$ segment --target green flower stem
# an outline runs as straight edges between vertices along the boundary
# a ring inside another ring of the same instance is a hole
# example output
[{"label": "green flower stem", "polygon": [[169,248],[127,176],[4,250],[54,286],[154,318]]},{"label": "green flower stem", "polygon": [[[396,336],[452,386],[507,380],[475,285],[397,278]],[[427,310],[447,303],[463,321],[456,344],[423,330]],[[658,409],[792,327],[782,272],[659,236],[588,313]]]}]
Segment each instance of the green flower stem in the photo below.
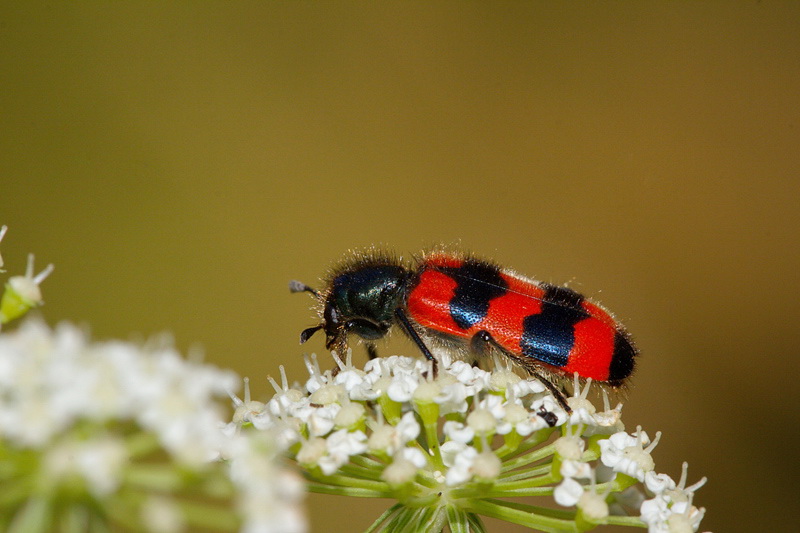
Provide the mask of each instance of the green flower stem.
[{"label": "green flower stem", "polygon": [[598,443],[602,440],[608,439],[609,435],[605,434],[596,434],[588,437],[586,447],[587,451],[595,451],[598,455],[602,452]]},{"label": "green flower stem", "polygon": [[419,484],[429,488],[436,488],[440,486],[440,482],[436,480],[431,472],[427,470],[421,470],[417,472],[417,479],[416,479]]},{"label": "green flower stem", "polygon": [[524,454],[516,458],[504,462],[502,470],[504,472],[528,465],[544,459],[554,454],[555,452],[555,444],[549,444],[549,445],[539,448],[532,452]]},{"label": "green flower stem", "polygon": [[208,504],[208,502],[195,502],[183,500],[176,500],[175,503],[180,509],[183,517],[188,525],[192,525],[199,528],[224,531],[234,531],[238,529],[241,523],[234,510]]},{"label": "green flower stem", "polygon": [[486,494],[489,496],[500,498],[514,497],[535,496],[549,496],[553,494],[555,487],[551,486],[547,486],[543,487],[523,487],[514,489],[502,490],[493,489]]},{"label": "green flower stem", "polygon": [[595,450],[591,449],[585,452],[581,457],[581,462],[587,462],[594,461],[600,458],[601,453],[599,449]]},{"label": "green flower stem", "polygon": [[307,486],[307,490],[314,493],[327,494],[367,498],[386,498],[391,497],[392,494],[373,490],[360,488],[354,488],[339,486],[327,485],[319,483],[309,483]]},{"label": "green flower stem", "polygon": [[[423,426],[426,443],[428,450],[422,450],[426,452],[432,452],[432,461],[436,469],[444,469],[444,464],[441,455],[438,431],[439,405],[431,401],[414,402],[416,409]],[[430,453],[425,454],[430,456]]]},{"label": "green flower stem", "polygon": [[552,475],[547,474],[541,476],[512,481],[506,481],[495,483],[492,488],[492,490],[504,491],[536,487],[539,487],[553,483],[555,480]]},{"label": "green flower stem", "polygon": [[237,490],[225,472],[220,470],[207,472],[207,479],[203,480],[203,490],[206,495],[214,498],[231,500],[236,497]]},{"label": "green flower stem", "polygon": [[608,482],[597,484],[596,489],[597,493],[602,493],[606,491],[615,492],[621,492],[638,482],[636,479],[621,473],[617,473],[615,479]]},{"label": "green flower stem", "polygon": [[413,523],[415,524],[414,531],[436,533],[441,532],[441,526],[439,530],[434,529],[434,525],[436,517],[436,508],[427,507],[418,509],[414,514]]},{"label": "green flower stem", "polygon": [[414,515],[414,511],[407,508],[403,508],[389,523],[382,528],[382,531],[387,531],[391,532],[400,531],[409,531],[412,529],[408,527],[412,522]]},{"label": "green flower stem", "polygon": [[343,487],[360,488],[369,490],[383,494],[388,495],[392,494],[392,489],[387,483],[380,481],[376,481],[339,475],[321,476],[313,476],[306,476],[312,481]]},{"label": "green flower stem", "polygon": [[73,506],[75,505],[67,507],[59,519],[60,525],[60,531],[63,533],[82,533],[87,531],[90,522],[88,510],[82,506]]},{"label": "green flower stem", "polygon": [[91,514],[88,529],[88,533],[110,533],[110,526],[105,519],[106,518],[101,518]]},{"label": "green flower stem", "polygon": [[34,496],[29,499],[25,505],[15,516],[6,532],[9,533],[44,533],[51,530],[51,514],[52,512],[51,503],[47,498]]},{"label": "green flower stem", "polygon": [[350,457],[350,461],[353,463],[368,469],[382,469],[386,466],[386,462],[377,460],[363,455],[354,455]]},{"label": "green flower stem", "polygon": [[518,450],[520,445],[523,441],[523,438],[514,430],[504,436],[504,444],[493,452],[501,459],[513,453]]},{"label": "green flower stem", "polygon": [[543,516],[567,520],[573,520],[576,514],[575,510],[560,509],[537,506],[513,501],[504,501],[504,506]]},{"label": "green flower stem", "polygon": [[467,515],[469,523],[475,533],[487,533],[487,532],[482,521],[481,521],[479,516],[473,513],[468,513]]},{"label": "green flower stem", "polygon": [[[516,449],[512,453],[522,454],[530,450],[538,447],[542,443],[549,439],[552,434],[556,431],[556,428],[545,428],[533,433],[523,440]],[[511,456],[511,453],[507,454]]]},{"label": "green flower stem", "polygon": [[462,510],[456,506],[452,505],[448,505],[446,508],[447,514],[448,524],[452,533],[469,533],[469,524],[467,514]]},{"label": "green flower stem", "polygon": [[402,408],[401,404],[390,399],[386,393],[384,393],[377,399],[383,413],[384,418],[392,425],[397,425],[401,418],[402,414]]},{"label": "green flower stem", "polygon": [[502,483],[531,478],[548,474],[551,470],[549,463],[541,466],[527,469],[519,472],[515,471],[508,472],[500,475],[497,481]]},{"label": "green flower stem", "polygon": [[612,515],[607,517],[602,521],[604,524],[611,525],[627,526],[634,527],[647,528],[647,525],[637,516],[614,516]]},{"label": "green flower stem", "polygon": [[134,488],[146,491],[172,492],[179,490],[185,486],[187,481],[183,473],[173,465],[167,464],[159,464],[149,465],[137,464],[135,468],[129,468],[124,471],[124,483]]},{"label": "green flower stem", "polygon": [[112,517],[113,521],[128,530],[134,531],[138,531],[142,530],[140,516],[140,505],[146,499],[146,494],[137,494],[130,498],[130,493],[123,498],[116,497],[104,503],[102,512],[107,513],[107,516]]},{"label": "green flower stem", "polygon": [[125,440],[125,444],[126,450],[131,458],[137,458],[146,456],[160,449],[160,444],[155,434],[143,431],[138,431],[128,436]]},{"label": "green flower stem", "polygon": [[377,531],[379,526],[402,508],[402,504],[397,503],[386,510],[378,519],[373,522],[367,530],[365,530],[365,533],[373,533]]},{"label": "green flower stem", "polygon": [[435,509],[427,507],[416,509],[413,521],[416,525],[414,530],[420,532],[424,531],[429,532],[437,531],[431,528],[435,514]]},{"label": "green flower stem", "polygon": [[466,502],[464,508],[482,515],[503,520],[536,529],[540,531],[551,533],[580,533],[574,521],[539,515],[519,505],[510,506],[507,502],[496,500],[471,500]]},{"label": "green flower stem", "polygon": [[474,485],[456,488],[451,491],[452,498],[469,499],[491,497],[495,498],[510,497],[535,496],[545,496],[552,495],[554,487],[550,486],[538,487],[531,487],[524,485],[517,488],[500,488],[493,486],[487,490],[485,487],[477,487]]},{"label": "green flower stem", "polygon": [[430,523],[430,528],[426,531],[443,531],[444,527],[447,522],[447,516],[446,509],[442,507],[437,507],[432,519]]},{"label": "green flower stem", "polygon": [[356,465],[351,463],[352,464],[346,464],[339,468],[339,471],[349,476],[357,478],[377,481],[381,481],[381,474],[382,470],[372,469]]},{"label": "green flower stem", "polygon": [[29,476],[20,479],[10,480],[2,485],[2,490],[0,490],[0,508],[6,509],[16,507],[29,497],[33,490],[33,478]]},{"label": "green flower stem", "polygon": [[425,496],[408,498],[403,500],[403,505],[410,508],[417,508],[430,506],[436,503],[440,498],[437,493],[433,493]]}]

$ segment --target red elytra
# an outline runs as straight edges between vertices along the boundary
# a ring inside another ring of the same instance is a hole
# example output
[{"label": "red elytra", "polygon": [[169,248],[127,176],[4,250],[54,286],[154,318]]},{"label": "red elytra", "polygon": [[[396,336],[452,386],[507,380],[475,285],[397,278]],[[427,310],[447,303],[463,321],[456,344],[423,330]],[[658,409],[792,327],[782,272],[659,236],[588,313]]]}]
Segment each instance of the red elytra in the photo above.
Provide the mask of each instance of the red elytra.
[{"label": "red elytra", "polygon": [[[417,277],[407,296],[407,309],[409,317],[422,327],[446,335],[470,341],[478,332],[486,332],[509,355],[523,364],[537,362],[549,370],[566,374],[578,373],[582,377],[617,385],[622,383],[633,371],[633,357],[637,354],[624,329],[606,310],[569,289],[533,281],[484,263],[484,269],[470,268],[468,261],[448,255],[432,255],[424,258],[419,265]],[[543,339],[533,348],[523,342],[526,332],[525,320],[541,314],[545,306],[561,308],[562,312],[555,312],[538,328],[527,328],[529,336],[536,333]],[[457,288],[466,283],[470,285],[459,309],[454,309]],[[453,318],[459,314],[472,314],[472,322],[465,328]],[[484,289],[488,287],[493,296],[487,298]]]}]

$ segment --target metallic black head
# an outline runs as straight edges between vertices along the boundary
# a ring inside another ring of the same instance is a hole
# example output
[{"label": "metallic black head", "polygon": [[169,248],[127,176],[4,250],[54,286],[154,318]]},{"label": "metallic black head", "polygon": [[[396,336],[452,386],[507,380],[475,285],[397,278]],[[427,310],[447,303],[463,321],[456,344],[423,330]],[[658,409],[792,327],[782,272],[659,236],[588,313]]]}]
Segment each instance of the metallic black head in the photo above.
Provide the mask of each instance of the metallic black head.
[{"label": "metallic black head", "polygon": [[[406,287],[410,274],[407,269],[397,264],[377,264],[359,265],[344,269],[334,276],[327,291],[318,297],[324,298],[323,321],[320,325],[304,330],[301,334],[300,341],[304,342],[320,329],[324,329],[326,336],[326,348],[342,353],[347,349],[347,333],[352,333],[368,341],[376,340],[384,336],[391,327],[395,316],[395,310],[402,305]],[[302,290],[315,294],[304,285],[293,282],[289,287],[295,292]]]}]

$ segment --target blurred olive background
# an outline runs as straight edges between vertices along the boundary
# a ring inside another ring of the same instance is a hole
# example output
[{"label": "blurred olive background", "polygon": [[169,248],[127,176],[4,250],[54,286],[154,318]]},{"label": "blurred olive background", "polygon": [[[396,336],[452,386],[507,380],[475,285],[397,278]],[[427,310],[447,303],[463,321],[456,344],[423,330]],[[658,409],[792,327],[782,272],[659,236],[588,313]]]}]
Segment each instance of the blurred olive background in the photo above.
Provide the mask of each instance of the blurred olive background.
[{"label": "blurred olive background", "polygon": [[[10,274],[23,271],[26,252],[36,251],[38,268],[54,262],[57,270],[44,284],[45,318],[89,324],[96,338],[129,337],[172,331],[181,350],[200,344],[208,360],[252,377],[256,396],[270,393],[265,377],[284,363],[290,375],[301,379],[303,350],[323,352],[321,337],[300,348],[298,332],[315,322],[307,295],[289,295],[286,281],[296,278],[312,284],[350,248],[379,243],[406,255],[437,243],[457,244],[542,280],[570,285],[598,299],[626,322],[641,347],[640,365],[625,407],[627,425],[665,433],[655,453],[657,469],[679,478],[682,460],[690,461],[689,482],[709,476],[695,503],[708,508],[704,531],[781,531],[797,503],[798,371],[798,170],[800,166],[800,3],[754,2],[731,3],[419,3],[156,3],[113,6],[5,3],[0,10],[0,219],[11,228],[1,248]],[[308,499],[314,531],[362,531],[388,504],[311,495]],[[522,531],[493,521],[491,531]]]}]

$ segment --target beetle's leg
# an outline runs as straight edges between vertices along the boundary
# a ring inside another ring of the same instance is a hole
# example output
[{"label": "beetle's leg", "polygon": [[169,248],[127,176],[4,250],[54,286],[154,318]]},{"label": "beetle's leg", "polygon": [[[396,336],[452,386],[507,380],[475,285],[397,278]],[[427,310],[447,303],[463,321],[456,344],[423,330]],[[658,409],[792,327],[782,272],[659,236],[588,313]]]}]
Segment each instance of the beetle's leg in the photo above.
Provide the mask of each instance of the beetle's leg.
[{"label": "beetle's leg", "polygon": [[436,359],[413,327],[402,308],[398,307],[395,311],[395,315],[404,331],[405,331],[427,359],[432,362],[433,376],[435,378],[438,372],[438,363]]},{"label": "beetle's leg", "polygon": [[372,360],[378,357],[377,346],[373,343],[367,343],[366,346],[367,351],[369,360]]},{"label": "beetle's leg", "polygon": [[[487,345],[490,345],[505,355],[515,360],[519,361],[519,357],[515,357],[494,339],[488,331],[480,330],[471,338],[471,347],[479,353],[485,352]],[[549,380],[532,367],[532,365],[525,365],[525,369],[533,376],[539,380],[551,393],[568,414],[572,414],[572,410],[569,406],[563,393]]]}]

